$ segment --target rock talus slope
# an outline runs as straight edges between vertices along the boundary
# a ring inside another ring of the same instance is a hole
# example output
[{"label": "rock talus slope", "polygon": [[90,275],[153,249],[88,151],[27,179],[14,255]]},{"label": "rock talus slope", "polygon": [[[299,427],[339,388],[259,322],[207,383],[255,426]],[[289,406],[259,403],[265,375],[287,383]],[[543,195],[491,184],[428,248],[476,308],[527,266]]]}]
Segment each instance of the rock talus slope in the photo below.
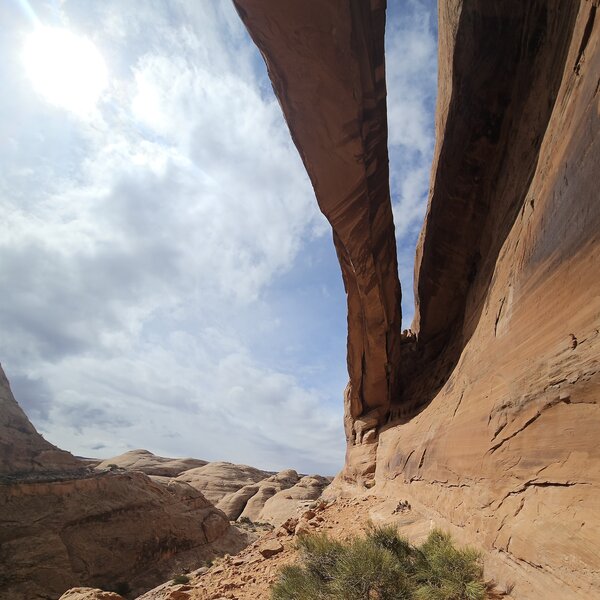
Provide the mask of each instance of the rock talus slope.
[{"label": "rock talus slope", "polygon": [[492,571],[515,583],[517,597],[585,598],[600,596],[600,407],[600,199],[595,179],[600,171],[599,135],[600,59],[596,0],[490,3],[483,0],[450,0],[439,3],[439,73],[435,149],[428,209],[415,260],[415,339],[400,336],[399,290],[388,188],[383,40],[385,2],[380,1],[290,2],[278,8],[265,0],[234,0],[239,13],[263,55],[290,130],[312,180],[320,207],[331,223],[348,296],[348,362],[350,383],[345,396],[348,449],[345,469],[337,484],[361,482],[386,495],[404,498],[466,540],[486,548]]}]

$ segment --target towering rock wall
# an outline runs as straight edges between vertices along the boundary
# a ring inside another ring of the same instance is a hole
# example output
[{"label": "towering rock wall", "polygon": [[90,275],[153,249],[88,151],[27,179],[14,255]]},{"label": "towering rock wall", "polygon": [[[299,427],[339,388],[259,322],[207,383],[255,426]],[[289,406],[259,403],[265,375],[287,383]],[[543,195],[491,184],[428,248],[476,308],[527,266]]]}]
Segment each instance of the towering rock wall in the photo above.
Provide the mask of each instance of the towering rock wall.
[{"label": "towering rock wall", "polygon": [[383,427],[378,441],[376,483],[390,494],[404,494],[490,551],[498,573],[517,583],[516,593],[519,598],[557,597],[586,599],[600,594],[600,450],[597,442],[600,429],[600,198],[595,179],[600,172],[599,101],[600,52],[595,2],[505,2],[501,9],[486,2],[440,2],[440,91],[437,116],[437,144],[428,211],[417,252],[416,283],[418,343],[403,368],[404,392],[398,401],[399,420]]},{"label": "towering rock wall", "polygon": [[[396,248],[388,182],[386,95],[384,53],[385,0],[337,0],[294,0],[283,2],[264,0],[233,0],[237,10],[263,55],[275,92],[279,99],[293,138],[313,184],[320,208],[332,225],[334,242],[340,262],[348,301],[348,366],[350,381],[345,393],[345,425],[350,450],[360,447],[365,428],[356,422],[373,424],[387,417],[391,400],[399,395],[400,334],[401,326],[400,287],[397,272]],[[372,473],[374,465],[371,444],[365,456],[355,456],[351,462],[362,463]]]},{"label": "towering rock wall", "polygon": [[[239,12],[263,54],[294,139],[313,182],[321,208],[331,221],[348,295],[348,359],[351,385],[346,397],[346,428],[349,446],[342,480],[374,484],[380,493],[407,498],[435,520],[488,550],[494,573],[516,583],[516,597],[590,598],[600,594],[600,451],[597,441],[600,428],[600,201],[595,179],[600,171],[599,125],[600,95],[597,1],[444,0],[439,6],[439,84],[436,123],[437,137],[428,210],[417,251],[415,341],[400,338],[399,299],[388,188],[383,61],[383,2],[291,2],[278,9],[265,0],[236,0]],[[369,82],[373,83],[375,102],[364,103]]]}]

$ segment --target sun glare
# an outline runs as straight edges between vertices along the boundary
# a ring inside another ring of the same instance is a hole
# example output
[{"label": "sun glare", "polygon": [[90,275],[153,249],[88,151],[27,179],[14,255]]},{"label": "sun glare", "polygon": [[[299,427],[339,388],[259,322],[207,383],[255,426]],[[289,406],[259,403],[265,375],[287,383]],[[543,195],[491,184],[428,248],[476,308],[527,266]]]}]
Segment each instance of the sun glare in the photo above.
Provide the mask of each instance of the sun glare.
[{"label": "sun glare", "polygon": [[102,55],[89,39],[76,35],[65,29],[45,27],[39,27],[26,38],[23,56],[26,71],[35,89],[47,102],[70,111],[80,116],[86,116],[94,109],[101,94],[108,84],[108,71]]}]

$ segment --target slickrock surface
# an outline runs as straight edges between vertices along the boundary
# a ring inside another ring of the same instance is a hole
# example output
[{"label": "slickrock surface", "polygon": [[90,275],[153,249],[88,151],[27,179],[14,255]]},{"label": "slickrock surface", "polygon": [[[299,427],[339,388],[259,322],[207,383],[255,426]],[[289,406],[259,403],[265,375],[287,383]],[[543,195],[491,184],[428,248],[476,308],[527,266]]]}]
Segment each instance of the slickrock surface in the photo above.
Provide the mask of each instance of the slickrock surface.
[{"label": "slickrock surface", "polygon": [[230,525],[228,519],[198,492],[186,484],[173,482],[166,486],[155,483],[141,472],[110,473],[74,480],[38,483],[16,483],[0,486],[0,563],[0,597],[4,600],[29,600],[37,596],[55,598],[71,586],[85,584],[106,589],[125,582],[134,590],[142,591],[168,578],[174,570],[192,567],[219,554],[236,552],[246,545],[246,537]]},{"label": "slickrock surface", "polygon": [[234,0],[240,15],[263,55],[293,137],[312,180],[320,207],[331,222],[348,296],[348,359],[350,382],[345,395],[348,448],[345,470],[336,485],[365,484],[384,497],[404,497],[488,551],[497,574],[514,580],[517,598],[559,597],[563,599],[600,597],[600,407],[600,201],[596,178],[600,171],[599,122],[600,59],[597,2],[448,0],[439,4],[439,87],[436,122],[436,144],[428,209],[417,252],[415,336],[400,336],[399,299],[388,188],[383,43],[384,2],[294,0],[275,6],[267,0]]},{"label": "slickrock surface", "polygon": [[240,465],[224,462],[207,462],[194,459],[175,459],[156,456],[147,450],[133,450],[122,455],[104,460],[95,468],[100,471],[116,467],[130,471],[141,471],[151,476],[154,481],[166,485],[173,480],[186,483],[198,490],[232,521],[244,517],[252,521],[278,525],[294,514],[299,507],[318,498],[331,480],[319,475],[301,476],[292,468],[274,474],[245,465]]},{"label": "slickrock surface", "polygon": [[[330,483],[330,479],[317,475],[311,475],[300,478],[298,482],[294,485],[277,493],[264,501],[263,506],[256,518],[249,517],[254,521],[270,523],[275,526],[279,526],[285,521],[296,514],[300,508],[312,503],[314,500],[318,499]],[[258,503],[262,502],[262,497]]]},{"label": "slickrock surface", "polygon": [[16,477],[30,476],[34,477],[49,473],[58,474],[72,474],[79,471],[85,471],[86,465],[78,460],[69,453],[59,449],[48,442],[37,432],[14,398],[7,378],[0,365],[0,481]]},{"label": "slickrock surface", "polygon": [[155,455],[148,450],[140,449],[132,450],[118,456],[103,460],[97,465],[96,469],[103,470],[109,468],[113,465],[128,470],[140,471],[152,476],[175,477],[185,471],[206,465],[207,461],[191,458],[168,458]]},{"label": "slickrock surface", "polygon": [[111,592],[107,592],[99,589],[89,588],[83,588],[73,588],[64,593],[59,600],[124,600],[123,597],[118,594]]},{"label": "slickrock surface", "polygon": [[187,483],[204,494],[209,501],[216,504],[227,495],[237,491],[246,485],[257,483],[274,474],[245,465],[239,465],[226,462],[211,462],[203,466],[188,470],[180,475],[177,480]]}]

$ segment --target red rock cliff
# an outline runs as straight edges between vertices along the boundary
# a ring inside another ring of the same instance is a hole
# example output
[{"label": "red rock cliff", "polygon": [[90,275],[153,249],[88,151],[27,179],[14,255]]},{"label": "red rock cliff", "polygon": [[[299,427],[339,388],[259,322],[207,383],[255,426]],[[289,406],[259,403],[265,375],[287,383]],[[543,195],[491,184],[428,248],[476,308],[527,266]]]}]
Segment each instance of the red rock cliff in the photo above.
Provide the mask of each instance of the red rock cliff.
[{"label": "red rock cliff", "polygon": [[380,493],[408,498],[432,519],[486,548],[495,573],[515,583],[518,598],[587,598],[600,596],[600,446],[600,374],[600,201],[596,181],[600,168],[599,128],[600,96],[597,1],[447,0],[439,6],[439,83],[436,122],[437,137],[428,209],[416,257],[416,342],[400,338],[399,291],[388,186],[383,45],[384,2],[341,0],[324,3],[308,0],[273,3],[266,0],[235,0],[238,11],[264,56],[293,137],[311,177],[320,207],[330,220],[348,294],[348,359],[350,382],[346,404],[347,455],[344,478],[373,485]]},{"label": "red rock cliff", "polygon": [[363,434],[352,425],[359,418],[377,422],[387,416],[391,400],[399,395],[398,366],[400,362],[401,295],[397,271],[396,248],[388,182],[386,95],[384,53],[385,1],[361,2],[307,0],[277,3],[266,0],[235,0],[236,8],[264,57],[275,92],[279,99],[293,138],[313,184],[320,207],[332,226],[334,242],[340,262],[348,301],[348,366],[350,382],[345,394],[346,433],[351,447]]}]

